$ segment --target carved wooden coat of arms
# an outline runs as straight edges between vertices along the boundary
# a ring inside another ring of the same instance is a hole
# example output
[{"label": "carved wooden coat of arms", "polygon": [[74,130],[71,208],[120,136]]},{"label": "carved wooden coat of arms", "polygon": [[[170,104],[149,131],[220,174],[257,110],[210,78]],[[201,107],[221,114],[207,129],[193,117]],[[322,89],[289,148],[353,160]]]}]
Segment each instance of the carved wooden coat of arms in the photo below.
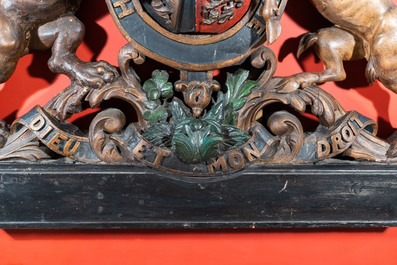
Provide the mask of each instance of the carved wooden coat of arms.
[{"label": "carved wooden coat of arms", "polygon": [[[119,51],[117,67],[105,62],[82,62],[75,53],[82,40],[84,32],[83,25],[73,14],[80,4],[78,0],[16,1],[0,0],[0,25],[3,29],[0,53],[1,67],[1,82],[5,82],[12,74],[20,57],[35,49],[52,48],[49,68],[54,72],[67,75],[72,83],[44,106],[37,106],[11,124],[0,123],[0,160],[39,162],[67,157],[73,161],[90,164],[121,165],[130,169],[141,168],[184,179],[218,179],[222,177],[242,174],[251,168],[265,168],[271,164],[299,164],[312,163],[333,158],[392,164],[396,162],[397,144],[376,137],[378,126],[374,121],[355,111],[346,111],[333,96],[316,85],[320,83],[345,79],[343,61],[363,58],[368,61],[366,73],[369,82],[379,80],[392,90],[396,92],[397,68],[396,51],[397,13],[395,5],[388,0],[312,0],[315,7],[336,26],[305,35],[300,42],[298,55],[312,46],[326,66],[322,73],[301,73],[287,77],[274,77],[277,62],[275,53],[267,46],[277,40],[281,33],[280,20],[288,0],[105,0],[112,17],[121,33],[130,42]],[[100,111],[91,122],[87,132],[67,122],[68,118],[88,107],[95,108],[111,98],[128,102],[131,111],[137,114],[136,122],[127,122],[126,115],[117,106]],[[152,71],[150,79],[142,80],[135,70],[149,57],[168,67]],[[313,131],[305,131],[298,116],[306,111],[318,118],[318,127]],[[285,106],[284,110],[270,111],[265,107],[274,103]],[[217,73],[229,71],[230,67],[237,68],[220,79]],[[173,68],[173,76],[168,69]]]},{"label": "carved wooden coat of arms", "polygon": [[[65,61],[70,67],[65,66],[57,57],[63,51],[73,50],[54,42],[61,51],[55,49],[50,64],[54,70],[70,75],[72,84],[43,107],[38,106],[16,121],[11,127],[10,133],[5,132],[3,144],[0,154],[0,159],[21,158],[32,160],[48,159],[54,153],[84,162],[128,163],[135,165],[144,165],[170,173],[191,176],[211,176],[226,174],[241,170],[252,164],[313,162],[341,155],[353,157],[357,159],[388,162],[394,160],[389,143],[376,137],[377,127],[376,123],[354,111],[346,112],[331,95],[311,83],[306,73],[285,79],[273,76],[276,66],[275,55],[263,44],[275,41],[281,32],[280,19],[287,1],[235,0],[231,1],[105,0],[120,31],[130,42],[119,52],[119,72],[113,67],[103,62],[82,64]],[[64,121],[69,117],[82,110],[83,101],[88,101],[92,108],[111,98],[117,98],[127,101],[138,116],[138,122],[126,125],[124,114],[116,108],[104,110],[93,120],[87,133]],[[269,115],[265,124],[256,121],[265,105],[279,101],[301,113],[307,110],[319,118],[319,127],[313,132],[305,132],[298,118],[284,110]],[[150,80],[141,80],[134,71],[135,65],[143,62],[146,56],[179,70],[179,80],[171,80],[167,71],[160,69],[153,72]],[[220,83],[214,76],[214,70],[242,64],[241,70],[228,74],[225,83]],[[290,89],[295,79],[302,80],[309,83],[298,89]],[[39,33],[51,24],[51,18],[47,24],[37,26]],[[67,34],[69,22],[65,22],[60,30]],[[259,69],[261,73],[255,75],[251,69]],[[62,1],[53,1],[63,7]],[[367,43],[363,40],[363,53]],[[359,35],[351,29],[352,36]],[[66,20],[63,15],[57,21]],[[249,61],[252,68],[246,66]]]}]

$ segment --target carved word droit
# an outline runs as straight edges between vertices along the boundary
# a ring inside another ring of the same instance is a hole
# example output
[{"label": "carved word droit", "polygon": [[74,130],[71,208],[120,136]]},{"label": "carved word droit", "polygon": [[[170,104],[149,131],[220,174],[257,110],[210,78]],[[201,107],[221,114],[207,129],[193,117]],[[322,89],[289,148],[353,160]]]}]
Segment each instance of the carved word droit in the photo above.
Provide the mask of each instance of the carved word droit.
[{"label": "carved word droit", "polygon": [[360,133],[361,130],[365,128],[368,124],[363,123],[359,118],[357,113],[355,113],[349,117],[347,121],[344,122],[333,131],[327,139],[319,140],[317,143],[317,151],[319,159],[325,158],[339,154],[352,144],[356,139]]}]

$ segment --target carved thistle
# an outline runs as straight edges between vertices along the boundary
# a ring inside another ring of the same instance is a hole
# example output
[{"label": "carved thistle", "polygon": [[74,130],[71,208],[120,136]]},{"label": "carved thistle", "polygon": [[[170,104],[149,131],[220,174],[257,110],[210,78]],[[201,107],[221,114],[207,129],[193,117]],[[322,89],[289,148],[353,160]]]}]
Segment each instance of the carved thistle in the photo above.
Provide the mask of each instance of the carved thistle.
[{"label": "carved thistle", "polygon": [[[333,71],[341,72],[330,63],[322,74],[304,73],[288,78],[274,77],[277,59],[273,52],[262,44],[274,42],[280,32],[280,17],[287,1],[251,1],[241,20],[231,22],[235,16],[233,10],[243,7],[246,1],[210,1],[203,6],[204,25],[233,23],[232,33],[227,29],[217,34],[175,34],[182,32],[203,32],[189,26],[190,21],[180,21],[190,10],[181,9],[180,1],[125,1],[107,0],[109,9],[119,28],[130,42],[119,51],[119,69],[104,62],[85,63],[79,60],[74,53],[82,37],[82,32],[75,32],[80,23],[73,15],[53,14],[56,18],[45,23],[43,34],[57,30],[57,34],[48,45],[54,48],[49,64],[52,70],[70,76],[71,84],[43,107],[37,106],[10,126],[0,122],[0,159],[23,159],[34,161],[53,158],[59,155],[83,162],[127,163],[133,165],[144,165],[173,174],[200,177],[217,176],[242,170],[252,164],[279,163],[304,163],[345,156],[361,160],[395,162],[394,145],[376,137],[377,127],[375,122],[354,111],[346,112],[333,97],[315,84],[326,81],[335,76]],[[345,30],[339,22],[338,27],[304,37],[299,51],[317,45],[321,59],[323,38],[328,38],[332,32],[341,34],[363,50],[362,55],[369,55],[368,75],[392,85],[381,76],[387,76],[390,69],[380,69],[382,59],[375,45],[351,28]],[[84,110],[84,106],[95,108],[113,97],[125,101],[137,115],[137,122],[128,122],[125,113],[116,107],[100,111],[91,122],[87,133],[66,121],[69,117]],[[164,69],[154,70],[148,80],[140,80],[134,68],[145,62],[145,55],[175,68],[181,73],[177,81]],[[305,131],[297,113],[312,113],[318,120],[316,131]],[[214,74],[214,70],[238,64],[244,65],[241,69],[225,75],[224,81]],[[327,2],[327,8],[321,10],[329,17],[332,12],[326,9],[338,10],[336,1],[314,1],[317,7]],[[285,105],[285,110],[269,112],[266,107],[274,103]],[[62,6],[70,1],[46,1]],[[22,54],[8,59],[15,63]],[[323,54],[333,55],[327,49]],[[240,46],[237,53],[236,40]],[[42,29],[42,23],[35,26]],[[14,69],[9,66],[8,73]]]}]

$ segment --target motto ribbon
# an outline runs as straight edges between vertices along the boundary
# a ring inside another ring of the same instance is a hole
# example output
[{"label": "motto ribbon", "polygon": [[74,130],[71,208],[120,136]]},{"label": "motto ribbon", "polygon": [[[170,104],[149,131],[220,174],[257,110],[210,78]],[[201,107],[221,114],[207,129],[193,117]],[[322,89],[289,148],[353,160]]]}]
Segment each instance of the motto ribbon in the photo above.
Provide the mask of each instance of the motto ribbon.
[{"label": "motto ribbon", "polygon": [[360,114],[355,111],[351,111],[346,114],[337,121],[335,125],[330,128],[327,128],[323,126],[319,126],[316,132],[305,138],[305,140],[302,148],[296,159],[298,161],[312,161],[321,160],[333,157],[346,151],[356,140],[358,136],[364,132],[370,133],[372,135],[376,135],[378,127],[374,121]]},{"label": "motto ribbon", "polygon": [[[146,141],[141,135],[134,125],[127,126],[126,131],[129,136],[122,140],[123,144],[120,148],[131,163],[138,160],[151,167],[179,174],[211,175],[219,173],[238,171],[253,163],[260,162],[273,153],[271,146],[275,144],[278,138],[272,135],[262,126],[258,124],[251,138],[243,145],[235,149],[227,151],[216,158],[212,159],[205,163],[188,165],[183,163],[174,163],[176,158],[171,149],[157,147]],[[51,150],[63,156],[86,162],[99,162],[100,160],[93,150],[89,140],[76,126],[68,123],[61,123],[39,106],[37,106],[20,118],[14,124],[12,130],[16,131],[18,127],[22,125],[26,127],[45,145]],[[356,112],[352,111],[343,116],[333,127],[329,128],[320,125],[316,131],[306,138],[302,148],[294,161],[312,161],[330,158],[346,151],[356,140],[359,135],[364,132],[375,135],[377,131],[377,126],[375,122]]]},{"label": "motto ribbon", "polygon": [[16,131],[19,126],[22,125],[26,127],[45,145],[51,150],[63,156],[70,157],[77,160],[87,162],[99,162],[98,158],[92,150],[89,140],[83,134],[77,127],[69,123],[61,123],[54,118],[39,106],[37,106],[23,116],[15,121],[11,130]]}]

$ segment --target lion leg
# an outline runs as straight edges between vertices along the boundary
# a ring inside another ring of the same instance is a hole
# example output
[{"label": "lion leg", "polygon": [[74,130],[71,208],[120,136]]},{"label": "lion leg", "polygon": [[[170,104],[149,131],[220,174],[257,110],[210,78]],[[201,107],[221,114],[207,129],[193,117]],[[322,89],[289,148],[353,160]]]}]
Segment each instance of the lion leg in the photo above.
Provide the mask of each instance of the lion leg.
[{"label": "lion leg", "polygon": [[298,51],[298,57],[303,51],[312,46],[320,59],[324,65],[324,70],[319,73],[299,73],[290,77],[285,78],[279,86],[280,92],[283,93],[289,93],[298,89],[330,81],[343,81],[346,77],[346,73],[343,66],[343,61],[348,61],[363,58],[365,57],[365,52],[363,48],[363,43],[351,33],[342,29],[335,27],[322,29],[316,33],[310,33],[303,36],[300,43]]},{"label": "lion leg", "polygon": [[[28,52],[27,45],[29,39],[29,35],[25,35],[19,26],[14,23],[7,18],[0,15],[0,83],[4,83],[11,77],[15,70],[20,57],[24,56]],[[0,149],[6,144],[9,134],[8,126],[4,121],[0,120]]]},{"label": "lion leg", "polygon": [[106,83],[112,82],[118,75],[116,68],[103,61],[95,62],[84,62],[79,59],[76,54],[76,51],[80,44],[82,43],[85,31],[84,26],[74,15],[68,15],[70,16],[65,16],[41,26],[38,28],[36,38],[31,44],[32,48],[40,49],[52,47],[52,56],[48,63],[49,67],[53,72],[67,75],[71,80],[82,86],[86,86],[94,88],[100,88]]},{"label": "lion leg", "polygon": [[8,19],[0,15],[0,83],[6,82],[11,76],[15,70],[20,57],[24,56],[28,52],[27,47],[29,36],[24,34],[20,27]]},{"label": "lion leg", "polygon": [[397,10],[392,10],[385,16],[385,20],[390,23],[382,24],[382,28],[378,29],[378,34],[372,39],[371,52],[371,57],[369,61],[366,73],[370,83],[372,83],[377,79],[389,89],[395,93],[397,93],[397,49],[396,45],[397,37]]}]

